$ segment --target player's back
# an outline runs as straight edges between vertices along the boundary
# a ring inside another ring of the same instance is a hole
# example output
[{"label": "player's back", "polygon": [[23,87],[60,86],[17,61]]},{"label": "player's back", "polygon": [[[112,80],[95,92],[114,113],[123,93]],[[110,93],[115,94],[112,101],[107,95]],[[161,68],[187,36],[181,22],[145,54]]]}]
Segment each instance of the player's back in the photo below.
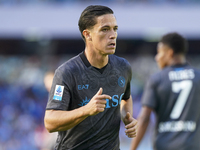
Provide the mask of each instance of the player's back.
[{"label": "player's back", "polygon": [[187,65],[180,65],[168,67],[163,70],[154,76],[153,78],[155,86],[156,97],[156,107],[154,108],[157,116],[156,132],[155,145],[155,149],[160,150],[200,150],[200,89],[200,72],[197,70],[186,64]]}]

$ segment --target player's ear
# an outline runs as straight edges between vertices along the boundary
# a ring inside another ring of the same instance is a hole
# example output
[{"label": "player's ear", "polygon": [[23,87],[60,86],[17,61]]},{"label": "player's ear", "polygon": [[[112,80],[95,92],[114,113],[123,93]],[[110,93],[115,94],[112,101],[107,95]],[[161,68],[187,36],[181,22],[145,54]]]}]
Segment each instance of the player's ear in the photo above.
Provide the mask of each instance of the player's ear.
[{"label": "player's ear", "polygon": [[88,29],[84,29],[86,30],[83,30],[83,35],[87,41],[92,41],[91,34],[91,33]]},{"label": "player's ear", "polygon": [[172,58],[174,54],[174,53],[173,49],[169,48],[171,49],[168,49],[168,55]]}]

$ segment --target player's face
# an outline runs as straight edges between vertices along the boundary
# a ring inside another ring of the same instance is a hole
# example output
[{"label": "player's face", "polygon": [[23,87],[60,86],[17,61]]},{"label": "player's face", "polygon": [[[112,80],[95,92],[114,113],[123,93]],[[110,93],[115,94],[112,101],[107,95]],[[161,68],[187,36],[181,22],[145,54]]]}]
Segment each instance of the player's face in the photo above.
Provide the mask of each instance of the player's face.
[{"label": "player's face", "polygon": [[117,30],[118,28],[115,16],[112,14],[105,14],[107,15],[103,15],[96,18],[97,20],[97,24],[95,24],[93,28],[91,30],[91,37],[92,43],[94,50],[101,54],[101,55],[105,55],[114,54],[115,52],[116,46]]},{"label": "player's face", "polygon": [[162,69],[166,67],[167,66],[168,66],[170,58],[169,47],[160,42],[159,41],[157,48],[157,53],[155,57],[155,59],[157,63],[159,68]]}]

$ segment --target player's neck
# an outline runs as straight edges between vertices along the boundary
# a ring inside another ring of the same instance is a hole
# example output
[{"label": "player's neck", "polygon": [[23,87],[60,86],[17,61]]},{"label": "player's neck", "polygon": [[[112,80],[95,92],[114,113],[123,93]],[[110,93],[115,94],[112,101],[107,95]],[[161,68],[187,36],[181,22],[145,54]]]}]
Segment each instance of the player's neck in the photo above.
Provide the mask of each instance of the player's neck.
[{"label": "player's neck", "polygon": [[85,49],[84,53],[86,57],[91,65],[92,66],[100,69],[107,65],[109,57],[107,56],[109,55],[102,55],[98,53],[96,53],[93,51],[86,49]]},{"label": "player's neck", "polygon": [[186,63],[186,59],[184,55],[174,55],[170,62],[170,65],[174,65],[185,64]]}]

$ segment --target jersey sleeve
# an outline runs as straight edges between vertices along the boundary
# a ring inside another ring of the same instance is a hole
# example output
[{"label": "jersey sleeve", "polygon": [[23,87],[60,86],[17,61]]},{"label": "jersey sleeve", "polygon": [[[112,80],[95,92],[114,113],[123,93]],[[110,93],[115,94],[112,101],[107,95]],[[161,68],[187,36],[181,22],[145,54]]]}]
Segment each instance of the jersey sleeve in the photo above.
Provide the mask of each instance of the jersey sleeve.
[{"label": "jersey sleeve", "polygon": [[122,99],[124,100],[128,100],[130,98],[131,92],[131,84],[132,74],[132,70],[130,65],[128,62],[128,78],[125,91],[123,96]]},{"label": "jersey sleeve", "polygon": [[141,102],[143,106],[147,106],[152,108],[155,109],[156,109],[157,104],[156,91],[156,84],[155,77],[150,77],[145,86],[144,93],[143,93]]},{"label": "jersey sleeve", "polygon": [[47,106],[46,105],[46,110],[52,110],[50,109],[59,110],[68,110],[69,107],[71,94],[70,93],[70,75],[65,72],[61,69],[57,69],[54,76],[52,86],[49,95]]}]

